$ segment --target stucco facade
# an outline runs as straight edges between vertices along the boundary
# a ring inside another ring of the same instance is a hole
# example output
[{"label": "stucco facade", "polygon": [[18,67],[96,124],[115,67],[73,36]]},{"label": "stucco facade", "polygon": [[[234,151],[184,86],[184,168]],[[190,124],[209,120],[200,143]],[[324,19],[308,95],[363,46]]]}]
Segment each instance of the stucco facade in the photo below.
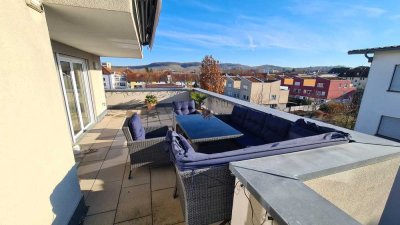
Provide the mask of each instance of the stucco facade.
[{"label": "stucco facade", "polygon": [[[368,81],[363,96],[355,128],[357,131],[373,135],[377,134],[382,115],[395,118],[400,118],[400,104],[398,104],[400,97],[400,92],[390,91],[389,88],[391,84],[395,68],[400,62],[400,51],[377,51],[374,55],[370,70],[368,77]],[[399,136],[398,140],[400,140]]]},{"label": "stucco facade", "polygon": [[2,5],[0,17],[0,26],[6,35],[0,35],[0,40],[2,51],[0,58],[3,65],[0,70],[0,100],[4,106],[0,113],[0,130],[1,142],[0,173],[3,180],[0,205],[0,220],[2,224],[55,224],[67,224],[82,197],[79,187],[69,131],[67,117],[58,74],[56,68],[49,36],[45,15],[34,10],[26,5],[25,1],[6,0]]}]

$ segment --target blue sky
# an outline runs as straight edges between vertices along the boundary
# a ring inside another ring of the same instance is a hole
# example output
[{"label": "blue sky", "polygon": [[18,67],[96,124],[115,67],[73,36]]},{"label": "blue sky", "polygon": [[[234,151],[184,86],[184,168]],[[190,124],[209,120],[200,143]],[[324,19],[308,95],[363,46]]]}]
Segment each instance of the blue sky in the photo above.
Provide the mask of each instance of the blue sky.
[{"label": "blue sky", "polygon": [[395,45],[400,45],[400,5],[398,0],[373,1],[369,0],[329,0],[323,1],[297,0],[164,0],[154,45],[151,51],[146,48],[144,52],[144,59],[108,58],[102,58],[103,62],[108,61],[115,65],[140,65],[155,62],[163,62],[167,61],[186,62],[201,61],[204,56],[210,54],[221,62],[239,63],[253,66],[267,64],[296,67],[303,66],[330,65],[341,65],[352,66],[367,65],[367,60],[361,55],[347,55],[348,50],[362,48]]}]

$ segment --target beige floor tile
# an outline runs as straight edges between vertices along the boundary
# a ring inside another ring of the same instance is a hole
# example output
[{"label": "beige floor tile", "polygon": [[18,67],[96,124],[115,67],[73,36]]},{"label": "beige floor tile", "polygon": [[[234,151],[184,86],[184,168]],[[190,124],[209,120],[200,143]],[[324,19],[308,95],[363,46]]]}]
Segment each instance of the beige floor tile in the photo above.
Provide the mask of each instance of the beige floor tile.
[{"label": "beige floor tile", "polygon": [[95,179],[79,179],[80,188],[82,193],[83,194],[85,199],[86,199],[92,188],[95,181]]},{"label": "beige floor tile", "polygon": [[126,164],[115,165],[117,166],[112,166],[108,167],[107,164],[103,164],[102,168],[101,168],[97,177],[98,180],[101,180],[107,182],[118,181],[122,181],[123,177],[124,177],[125,165]]},{"label": "beige floor tile", "polygon": [[108,212],[102,213],[89,216],[85,218],[84,225],[114,225],[115,211],[110,211]]},{"label": "beige floor tile", "polygon": [[123,188],[122,187],[120,199],[118,205],[115,221],[116,223],[146,216],[151,215],[151,203],[150,184],[146,184],[142,185],[134,186]]},{"label": "beige floor tile", "polygon": [[112,145],[112,141],[114,140],[96,140],[96,142],[92,145],[90,149],[97,149],[106,147],[110,147]]},{"label": "beige floor tile", "polygon": [[92,150],[94,151],[88,151],[90,152],[86,153],[82,161],[83,162],[96,161],[100,160],[104,160],[108,152],[109,148],[110,147],[104,147],[106,148],[94,149]]},{"label": "beige floor tile", "polygon": [[81,162],[78,167],[78,174],[79,178],[84,179],[95,179],[102,165],[102,161],[93,161],[91,162]]},{"label": "beige floor tile", "polygon": [[126,165],[125,170],[122,187],[126,187],[144,184],[149,184],[150,182],[150,170],[148,167],[144,167],[136,168],[132,170],[132,178],[130,179],[128,179],[130,168],[130,166],[129,161]]},{"label": "beige floor tile", "polygon": [[126,146],[125,148],[111,148],[107,155],[105,160],[107,161],[111,161],[111,160],[115,161],[126,162],[128,156],[129,150]]},{"label": "beige floor tile", "polygon": [[174,168],[171,166],[167,166],[163,167],[151,168],[151,187],[152,191],[168,188],[175,187],[175,182],[176,180]]},{"label": "beige floor tile", "polygon": [[151,216],[147,216],[145,217],[144,217],[136,219],[123,222],[115,224],[116,225],[152,225],[152,218]]},{"label": "beige floor tile", "polygon": [[174,188],[168,188],[170,189],[165,189],[157,191],[152,192],[152,201],[153,223],[154,225],[158,225],[175,224],[184,221],[184,217],[182,211],[179,198],[173,198]]},{"label": "beige floor tile", "polygon": [[88,215],[90,215],[109,211],[116,210],[117,206],[122,183],[122,181],[108,182],[104,182],[100,180],[96,180],[91,191],[88,196],[85,203],[89,206]]}]

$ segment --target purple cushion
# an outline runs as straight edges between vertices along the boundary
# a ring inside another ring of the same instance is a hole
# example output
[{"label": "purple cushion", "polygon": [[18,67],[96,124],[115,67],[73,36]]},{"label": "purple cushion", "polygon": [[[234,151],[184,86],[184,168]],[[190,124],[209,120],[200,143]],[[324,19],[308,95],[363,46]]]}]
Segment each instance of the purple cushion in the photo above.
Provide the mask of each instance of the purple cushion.
[{"label": "purple cushion", "polygon": [[145,131],[142,125],[139,115],[136,112],[131,118],[129,121],[128,126],[132,136],[133,140],[144,140],[145,138]]},{"label": "purple cushion", "polygon": [[265,121],[266,115],[268,114],[257,111],[252,110],[248,110],[245,119],[243,123],[243,128],[249,131],[254,134],[259,135],[263,128]]},{"label": "purple cushion", "polygon": [[243,107],[240,107],[235,105],[232,112],[231,117],[231,121],[237,125],[242,126],[244,121],[245,120],[248,109]]},{"label": "purple cushion", "polygon": [[291,122],[287,120],[268,114],[265,120],[264,126],[260,134],[260,135],[267,143],[271,143],[284,140],[287,136],[289,129],[291,126]]},{"label": "purple cushion", "polygon": [[192,114],[196,112],[194,99],[189,101],[183,101],[173,102],[174,112],[178,115],[187,115]]}]

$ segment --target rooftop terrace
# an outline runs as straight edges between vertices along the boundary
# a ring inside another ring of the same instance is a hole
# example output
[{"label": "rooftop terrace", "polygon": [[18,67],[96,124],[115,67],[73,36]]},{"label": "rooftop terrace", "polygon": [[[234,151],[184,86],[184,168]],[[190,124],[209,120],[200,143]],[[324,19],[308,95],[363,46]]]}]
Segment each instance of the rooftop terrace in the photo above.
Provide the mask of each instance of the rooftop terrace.
[{"label": "rooftop terrace", "polygon": [[129,166],[128,151],[125,138],[121,129],[123,120],[135,112],[139,113],[145,126],[164,125],[172,126],[171,109],[166,107],[160,107],[149,113],[145,109],[123,110],[110,110],[104,118],[79,141],[83,153],[77,156],[77,160],[80,161],[78,168],[81,189],[84,195],[86,204],[89,208],[84,224],[86,225],[111,224],[125,225],[132,224],[183,224],[184,220],[179,200],[173,198],[175,179],[175,174],[172,166],[155,168],[143,167],[133,172],[133,179],[128,180]]},{"label": "rooftop terrace", "polygon": [[[186,89],[146,90],[157,95],[161,103],[155,110],[147,112],[141,100],[144,90],[129,91],[110,91],[106,93],[108,102],[113,109],[80,140],[81,154],[76,156],[81,189],[89,210],[84,224],[184,224],[184,217],[179,199],[174,199],[175,175],[173,166],[153,168],[143,167],[132,172],[133,178],[128,180],[129,160],[125,137],[121,129],[124,119],[136,112],[140,115],[142,123],[146,126],[172,125],[172,109],[168,106],[172,101],[185,99],[189,97]],[[390,183],[399,165],[400,144],[380,138],[344,129],[338,128],[351,134],[356,143],[344,144],[340,146],[289,154],[231,163],[231,169],[238,178],[255,196],[262,206],[272,210],[273,216],[284,224],[292,219],[318,222],[318,218],[328,218],[333,221],[340,217],[344,221],[362,220],[371,222],[368,217],[357,217],[357,210],[353,210],[353,206],[368,207],[359,195],[355,198],[358,202],[350,203],[350,209],[347,201],[336,195],[330,196],[332,189],[326,189],[327,184],[334,184],[344,195],[358,190],[355,182],[347,182],[348,176],[342,179],[340,173],[358,168],[369,168],[368,175],[373,171],[377,179],[368,179],[364,184],[368,187],[362,191],[374,190],[373,198],[366,199],[381,200],[378,211],[373,212],[375,221],[381,214],[386,202],[383,196],[388,196],[391,188]],[[218,94],[195,89],[209,96],[204,105],[215,113],[230,113],[234,103],[257,110],[266,112],[293,121],[300,117]],[[288,179],[300,188],[290,195],[283,195],[290,199],[281,198],[283,189],[263,185],[270,179],[279,179],[280,184],[286,184]],[[335,216],[322,217],[320,212],[311,209],[287,210],[286,204],[300,204],[311,199],[315,202],[315,207],[333,212]],[[379,170],[369,166],[386,161],[394,168],[389,177],[379,177]],[[394,201],[389,204],[390,211],[399,201]],[[330,180],[323,180],[332,174],[339,174]],[[358,174],[357,179],[367,180],[363,178],[363,172]],[[269,195],[272,188],[279,195]],[[380,188],[384,178],[385,188]],[[344,211],[352,216],[349,220]],[[379,180],[379,184],[369,181]],[[308,164],[307,160],[316,161]],[[332,193],[339,193],[334,188]],[[252,179],[255,177],[266,179]]]}]

